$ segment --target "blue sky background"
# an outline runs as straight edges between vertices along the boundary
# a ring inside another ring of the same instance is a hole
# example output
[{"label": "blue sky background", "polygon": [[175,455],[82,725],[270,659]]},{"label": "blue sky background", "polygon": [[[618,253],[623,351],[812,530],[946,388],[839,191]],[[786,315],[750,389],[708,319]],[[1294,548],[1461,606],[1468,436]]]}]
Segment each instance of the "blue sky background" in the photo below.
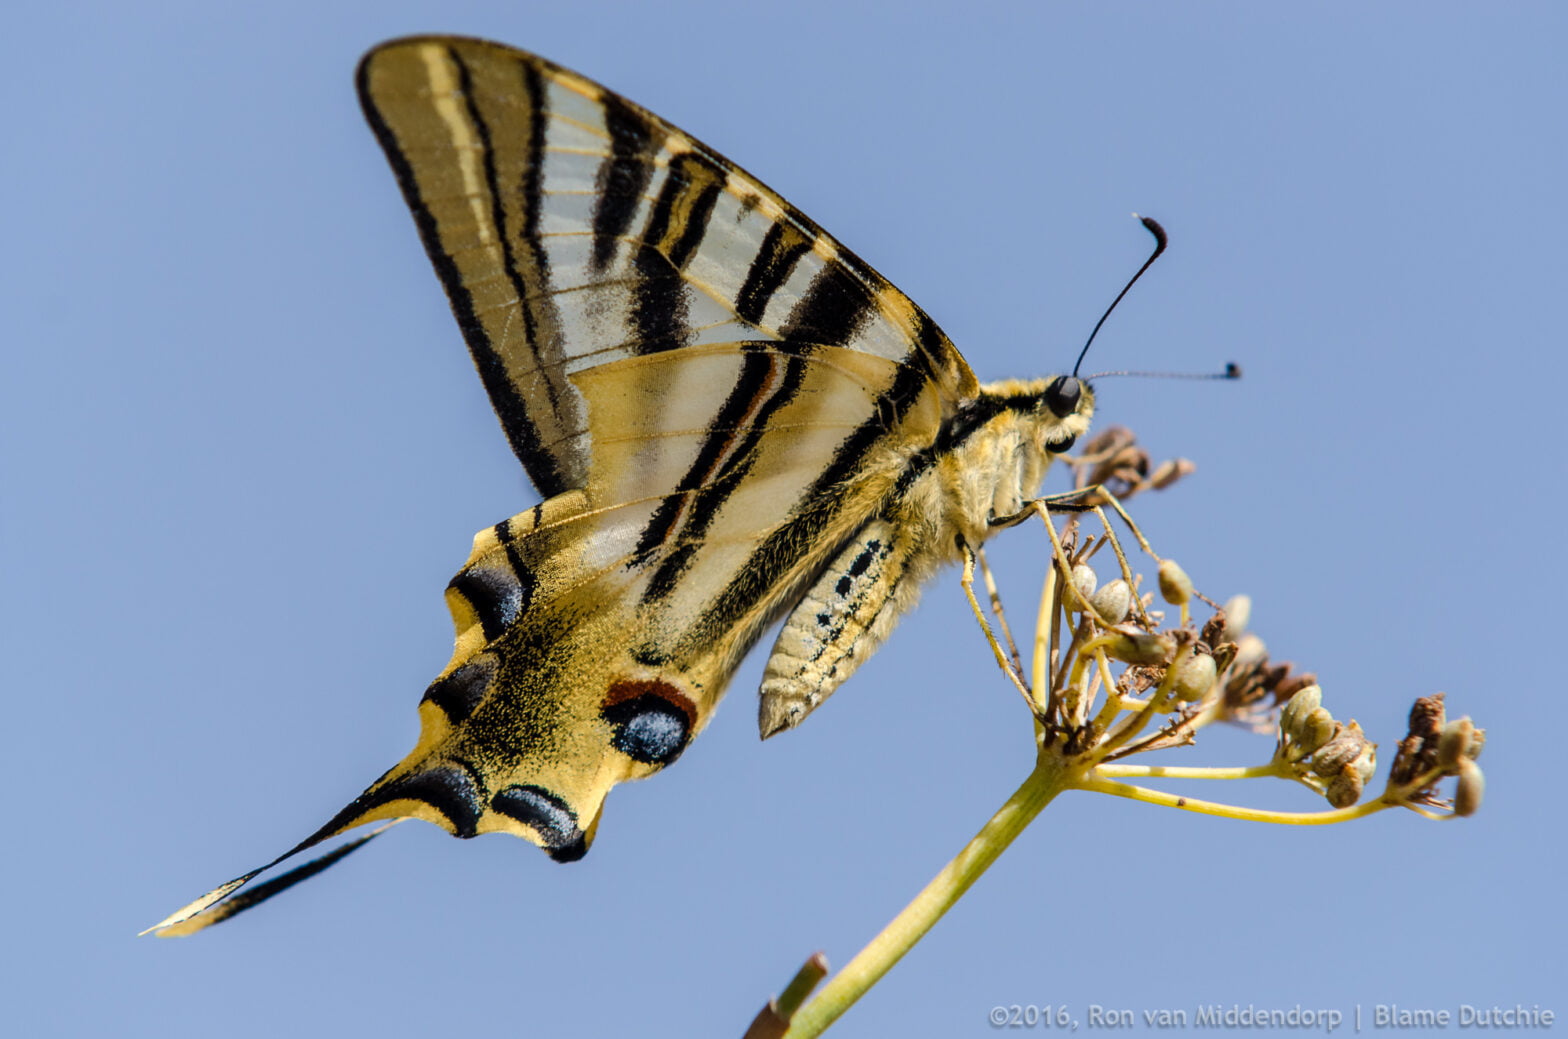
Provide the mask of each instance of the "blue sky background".
[{"label": "blue sky background", "polygon": [[[515,839],[458,840],[413,824],[255,913],[186,942],[135,939],[136,931],[313,830],[413,743],[417,700],[451,650],[441,591],[477,531],[537,500],[502,439],[386,165],[359,115],[350,73],[369,45],[411,31],[467,32],[527,47],[600,80],[689,130],[781,191],[925,306],[985,378],[1060,371],[1148,245],[1129,210],[1161,218],[1173,246],[1103,332],[1090,368],[1246,369],[1239,385],[1116,379],[1100,384],[1100,423],[1130,423],[1157,455],[1195,458],[1196,476],[1135,510],[1151,537],[1217,599],[1245,590],[1272,650],[1319,672],[1334,713],[1359,719],[1390,759],[1413,697],[1439,690],[1489,730],[1487,803],[1477,818],[1437,825],[1398,811],[1332,829],[1248,826],[1075,793],[1057,803],[833,1035],[984,1036],[995,1004],[1180,1008],[1536,1005],[1564,1014],[1564,824],[1557,783],[1556,595],[1562,583],[1563,189],[1568,173],[1561,5],[1381,4],[785,5],[548,3],[275,3],[55,3],[8,11],[0,265],[0,561],[8,739],[5,1018],[11,1035],[735,1036],[813,949],[841,965],[958,849],[1031,767],[1030,725],[968,618],[954,574],[944,575],[880,654],[802,729],[759,746],[752,703],[761,661],[748,660],[711,729],[662,777],[616,790],[591,855],[564,868]],[[1038,534],[1015,530],[994,551],[1017,616],[1033,602],[1046,551]],[[1268,740],[1227,730],[1172,761],[1240,765],[1264,759]],[[1310,795],[1277,782],[1202,787],[1203,795],[1310,811]]]}]

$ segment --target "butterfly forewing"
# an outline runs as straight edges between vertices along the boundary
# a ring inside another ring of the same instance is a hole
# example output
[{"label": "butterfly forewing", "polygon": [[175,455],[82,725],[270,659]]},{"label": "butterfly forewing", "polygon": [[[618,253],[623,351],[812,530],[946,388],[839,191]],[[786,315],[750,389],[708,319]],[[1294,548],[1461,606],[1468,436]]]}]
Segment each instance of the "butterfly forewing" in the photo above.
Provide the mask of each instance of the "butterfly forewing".
[{"label": "butterfly forewing", "polygon": [[[358,79],[364,108],[395,170],[512,446],[543,494],[586,485],[593,433],[570,375],[624,358],[702,344],[782,340],[803,346],[839,346],[917,367],[954,403],[974,395],[974,376],[941,331],[902,294],[758,181],[651,113],[581,77],[530,54],[481,41],[437,38],[393,41],[368,55]],[[709,391],[701,398],[716,411],[729,395]]]}]

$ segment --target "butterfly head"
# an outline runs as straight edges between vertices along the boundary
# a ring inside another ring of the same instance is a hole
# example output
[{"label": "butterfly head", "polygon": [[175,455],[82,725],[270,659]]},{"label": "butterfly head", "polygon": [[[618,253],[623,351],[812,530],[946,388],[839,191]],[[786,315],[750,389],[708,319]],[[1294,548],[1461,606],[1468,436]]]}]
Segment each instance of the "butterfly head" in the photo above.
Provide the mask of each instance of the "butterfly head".
[{"label": "butterfly head", "polygon": [[1078,437],[1087,431],[1094,409],[1094,392],[1088,382],[1073,375],[1061,375],[1048,380],[1037,394],[1033,412],[1040,445],[1051,455],[1063,453],[1072,448]]},{"label": "butterfly head", "polygon": [[1094,393],[1088,383],[1072,375],[1063,375],[1050,380],[1040,397],[1037,408],[1057,420],[1058,429],[1053,431],[1047,423],[1044,447],[1053,454],[1065,452],[1071,448],[1079,435],[1087,429],[1094,405]]}]

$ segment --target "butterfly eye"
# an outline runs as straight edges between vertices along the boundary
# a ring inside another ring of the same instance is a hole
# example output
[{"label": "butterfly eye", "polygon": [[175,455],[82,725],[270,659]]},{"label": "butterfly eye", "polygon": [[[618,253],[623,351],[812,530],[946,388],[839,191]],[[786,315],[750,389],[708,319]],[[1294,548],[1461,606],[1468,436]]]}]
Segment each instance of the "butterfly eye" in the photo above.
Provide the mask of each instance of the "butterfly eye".
[{"label": "butterfly eye", "polygon": [[1076,436],[1070,436],[1063,440],[1045,445],[1047,450],[1052,453],[1062,453],[1071,449],[1076,442]]},{"label": "butterfly eye", "polygon": [[1059,376],[1049,386],[1045,392],[1044,399],[1047,406],[1057,418],[1067,418],[1076,412],[1081,398],[1081,387],[1078,379],[1071,376]]}]

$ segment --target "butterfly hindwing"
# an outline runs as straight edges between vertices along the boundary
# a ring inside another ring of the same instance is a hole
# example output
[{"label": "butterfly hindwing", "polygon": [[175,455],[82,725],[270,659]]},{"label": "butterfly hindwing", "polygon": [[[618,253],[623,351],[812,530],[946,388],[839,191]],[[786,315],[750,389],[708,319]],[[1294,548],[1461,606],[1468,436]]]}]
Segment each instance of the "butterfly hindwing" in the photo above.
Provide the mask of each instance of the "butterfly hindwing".
[{"label": "butterfly hindwing", "polygon": [[[527,785],[590,834],[609,787],[671,763],[709,719],[736,663],[763,627],[788,607],[897,480],[902,467],[888,452],[865,451],[852,479],[855,493],[812,491],[822,476],[821,457],[855,428],[841,414],[877,413],[864,383],[889,361],[842,351],[801,358],[770,344],[714,345],[619,361],[578,377],[596,427],[620,430],[600,443],[594,492],[613,504],[595,505],[593,496],[571,491],[478,536],[474,553],[448,592],[459,634],[452,664],[425,697],[420,746],[381,783],[405,786],[408,775],[456,766],[483,792]],[[745,380],[736,373],[759,366],[764,373],[730,417],[709,427],[665,417],[662,435],[647,433],[648,409],[614,419],[625,398],[609,391],[685,378]],[[452,832],[505,830],[554,846],[491,805],[465,826],[448,819]],[[905,416],[905,432],[933,437],[940,411],[930,393]],[[677,492],[634,499],[619,482],[639,483],[647,470],[666,472]],[[349,825],[393,814],[377,795],[374,813]]]}]

